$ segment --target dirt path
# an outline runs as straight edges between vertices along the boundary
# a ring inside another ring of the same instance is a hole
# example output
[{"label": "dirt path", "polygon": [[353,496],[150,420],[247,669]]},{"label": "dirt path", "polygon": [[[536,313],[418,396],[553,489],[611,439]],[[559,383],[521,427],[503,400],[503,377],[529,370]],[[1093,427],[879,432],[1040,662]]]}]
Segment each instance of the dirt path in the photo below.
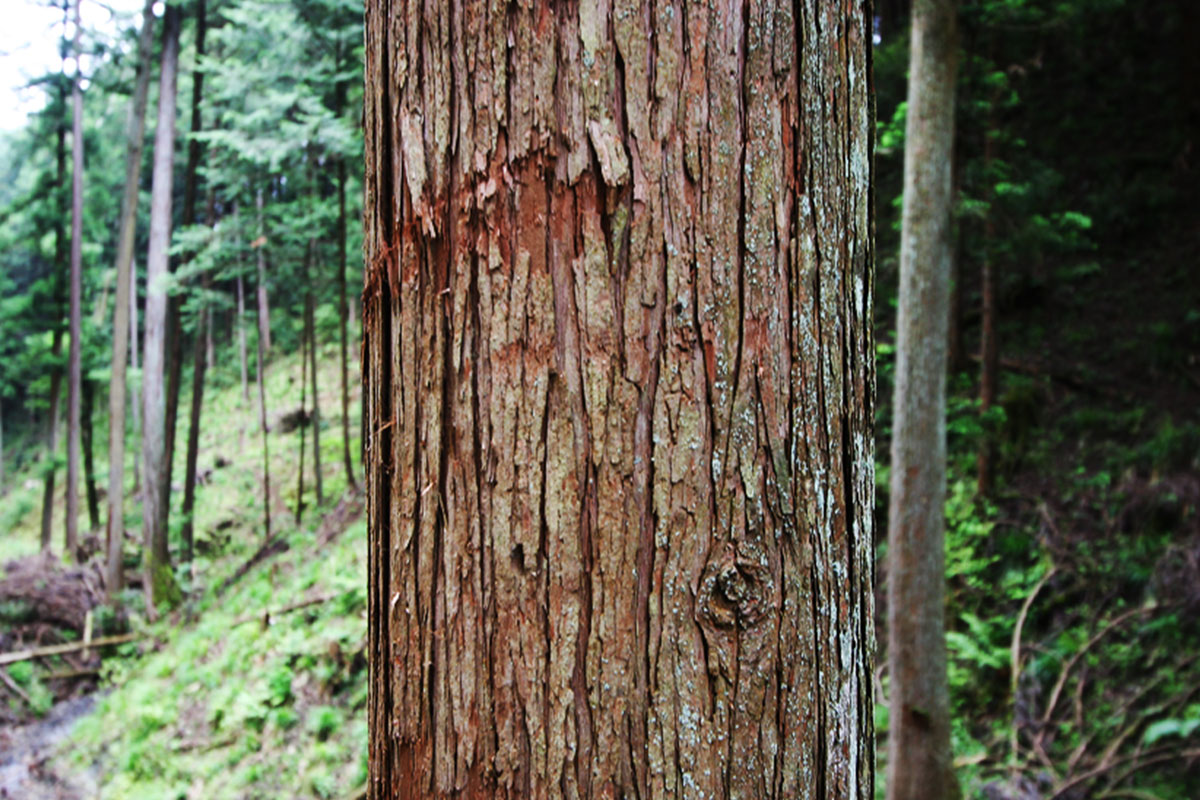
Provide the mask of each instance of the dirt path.
[{"label": "dirt path", "polygon": [[79,772],[68,768],[63,757],[57,754],[58,746],[67,739],[77,719],[87,714],[94,706],[94,696],[87,695],[59,703],[41,720],[10,728],[0,728],[0,800],[82,800],[98,797],[97,777],[89,771]]}]

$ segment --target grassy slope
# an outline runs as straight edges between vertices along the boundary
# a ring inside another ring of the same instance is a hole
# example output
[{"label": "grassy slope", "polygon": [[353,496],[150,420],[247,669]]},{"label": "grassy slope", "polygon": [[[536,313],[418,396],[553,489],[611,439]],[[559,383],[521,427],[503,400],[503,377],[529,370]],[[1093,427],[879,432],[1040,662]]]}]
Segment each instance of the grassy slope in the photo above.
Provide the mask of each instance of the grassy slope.
[{"label": "grassy slope", "polygon": [[[262,440],[257,428],[257,386],[251,385],[251,403],[243,403],[233,366],[219,365],[205,403],[199,463],[202,471],[222,459],[230,464],[212,470],[211,480],[197,492],[195,577],[179,576],[193,591],[181,611],[151,626],[135,610],[132,624],[150,637],[104,662],[104,683],[112,689],[78,728],[59,759],[58,772],[99,768],[105,798],[341,797],[366,781],[365,524],[354,512],[343,469],[336,346],[320,350],[321,407],[326,416],[321,443],[326,505],[314,510],[310,432],[305,497],[309,509],[301,526],[292,523],[298,464],[298,433],[270,433],[273,528],[291,547],[251,570],[218,597],[215,590],[263,544]],[[0,561],[36,551],[40,516],[40,484],[26,484],[33,475],[21,477],[0,508],[10,534],[0,539]],[[294,353],[269,363],[266,382],[269,420],[300,406],[300,356]],[[358,455],[357,369],[352,373],[351,452]],[[174,484],[181,486],[188,421],[181,418]],[[140,508],[129,494],[126,505],[128,531],[140,538]],[[323,601],[262,622],[264,613],[315,597]],[[106,454],[106,418],[97,416],[97,467]],[[177,546],[180,491],[173,491],[172,547]],[[140,591],[127,591],[124,601],[132,609],[140,607]],[[56,544],[61,535],[61,513],[56,520]]]}]

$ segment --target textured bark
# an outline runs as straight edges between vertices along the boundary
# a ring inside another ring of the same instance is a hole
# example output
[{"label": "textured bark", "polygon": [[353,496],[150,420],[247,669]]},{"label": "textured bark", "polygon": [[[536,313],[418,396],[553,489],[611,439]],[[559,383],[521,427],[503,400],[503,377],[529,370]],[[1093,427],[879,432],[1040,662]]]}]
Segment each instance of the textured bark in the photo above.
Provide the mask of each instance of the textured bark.
[{"label": "textured bark", "polygon": [[[117,282],[113,322],[113,343],[109,395],[109,469],[106,542],[107,554],[106,582],[110,598],[123,587],[124,478],[125,462],[125,409],[127,390],[127,341],[135,356],[133,363],[136,369],[136,323],[131,327],[131,316],[136,316],[136,282],[132,277],[136,214],[150,74],[154,30],[153,0],[147,0],[143,12],[134,90],[127,121],[126,174],[117,239]],[[134,405],[136,421],[136,399]]]},{"label": "textured bark", "polygon": [[72,83],[72,208],[71,221],[69,341],[68,366],[68,441],[64,558],[74,558],[77,550],[78,534],[81,422],[82,261],[83,170],[84,166],[83,141],[83,116],[80,62],[81,21],[80,10],[81,0],[76,0],[74,18],[75,35],[72,50],[76,57],[76,70]]},{"label": "textured bark", "polygon": [[51,547],[54,492],[56,480],[55,462],[58,451],[58,421],[63,371],[59,361],[61,354],[64,332],[63,313],[64,274],[67,270],[66,239],[63,222],[67,212],[63,206],[66,163],[65,141],[67,128],[61,124],[57,128],[55,193],[60,212],[54,219],[55,246],[54,274],[55,296],[55,317],[51,348],[52,360],[47,418],[47,442],[49,467],[44,478],[41,525],[41,552],[49,552]]},{"label": "textured bark", "polygon": [[902,228],[888,539],[888,602],[889,712],[887,794],[888,800],[944,800],[957,795],[950,748],[950,724],[944,625],[945,404],[952,238],[952,163],[956,61],[956,0],[914,0],[912,20]]},{"label": "textured bark", "polygon": [[873,532],[870,14],[864,5],[677,2],[371,2],[366,11],[364,382],[370,546],[370,798],[870,798],[873,792],[872,655]]},{"label": "textured bark", "polygon": [[169,557],[165,510],[161,505],[167,498],[161,490],[166,472],[165,432],[164,371],[167,306],[166,284],[171,233],[172,177],[175,123],[176,71],[178,58],[180,15],[176,5],[168,3],[164,12],[163,48],[153,167],[149,248],[147,262],[147,277],[143,396],[143,464],[144,472],[143,513],[145,584],[148,608],[152,609],[173,594],[174,586]]}]

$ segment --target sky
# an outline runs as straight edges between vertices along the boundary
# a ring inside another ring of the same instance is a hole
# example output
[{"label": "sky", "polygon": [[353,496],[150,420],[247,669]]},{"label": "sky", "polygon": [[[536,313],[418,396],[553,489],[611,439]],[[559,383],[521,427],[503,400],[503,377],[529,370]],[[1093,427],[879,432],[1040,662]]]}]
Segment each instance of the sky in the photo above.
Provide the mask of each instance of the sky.
[{"label": "sky", "polygon": [[[0,131],[16,130],[24,125],[28,114],[44,107],[45,93],[41,87],[23,88],[32,78],[60,68],[58,42],[62,34],[63,13],[60,0],[0,0],[4,12],[0,20]],[[118,29],[118,18],[114,17],[114,12],[126,23],[141,10],[144,0],[82,0],[81,14],[85,33],[93,30],[102,37],[112,36]],[[89,64],[84,60],[84,74],[86,78]],[[68,70],[73,69],[74,61],[68,61]]]}]

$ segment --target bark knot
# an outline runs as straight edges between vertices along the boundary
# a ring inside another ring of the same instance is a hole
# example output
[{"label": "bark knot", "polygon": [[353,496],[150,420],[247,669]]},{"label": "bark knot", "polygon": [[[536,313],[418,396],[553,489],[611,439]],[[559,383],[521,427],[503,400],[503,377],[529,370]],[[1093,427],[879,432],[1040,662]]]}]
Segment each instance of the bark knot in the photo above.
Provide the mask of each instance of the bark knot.
[{"label": "bark knot", "polygon": [[750,629],[759,624],[769,612],[770,580],[765,557],[758,547],[749,542],[727,543],[720,555],[707,564],[700,586],[700,616],[702,621],[716,628],[727,630],[735,628]]}]

